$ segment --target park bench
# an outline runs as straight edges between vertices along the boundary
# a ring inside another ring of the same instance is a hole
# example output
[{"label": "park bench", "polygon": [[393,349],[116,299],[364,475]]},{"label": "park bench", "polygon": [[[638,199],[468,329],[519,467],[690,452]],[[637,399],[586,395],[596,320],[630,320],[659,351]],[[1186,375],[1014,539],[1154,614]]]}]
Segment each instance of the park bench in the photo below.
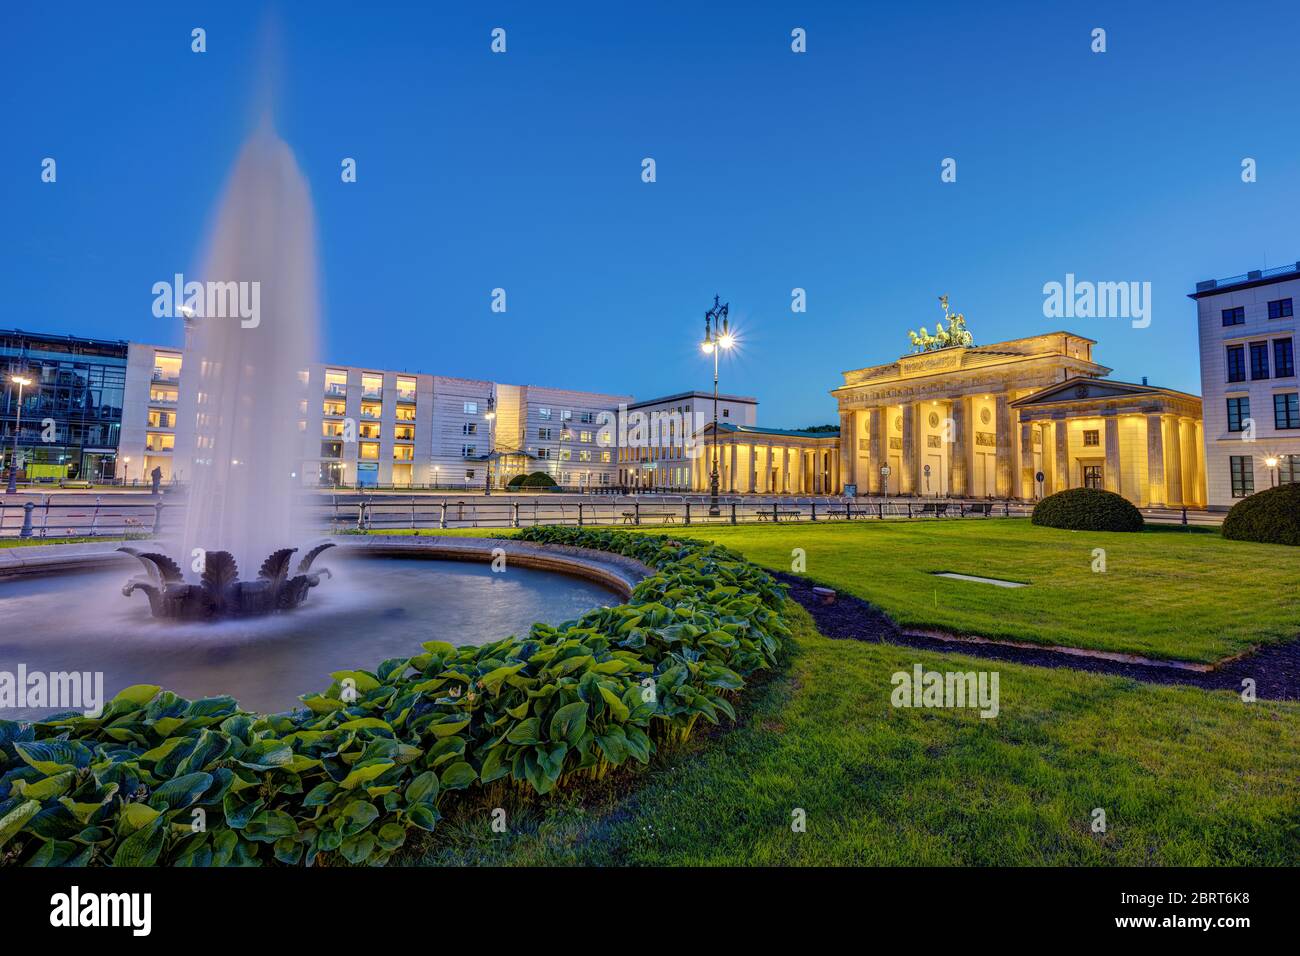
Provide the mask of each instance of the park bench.
[{"label": "park bench", "polygon": [[[675,513],[671,512],[640,512],[640,518],[663,518],[665,523],[675,523]],[[622,511],[623,523],[628,524],[636,523],[638,514],[634,511]]]},{"label": "park bench", "polygon": [[923,516],[929,514],[938,517],[946,515],[948,507],[947,503],[938,503],[932,502],[922,505],[919,514]]},{"label": "park bench", "polygon": [[797,510],[779,510],[775,512],[760,510],[756,512],[760,521],[772,520],[775,516],[777,519],[793,517],[797,520],[801,518],[803,513]]},{"label": "park bench", "polygon": [[982,514],[987,517],[991,515],[993,506],[993,502],[986,502],[973,504],[965,508],[962,513],[965,515],[978,514]]}]

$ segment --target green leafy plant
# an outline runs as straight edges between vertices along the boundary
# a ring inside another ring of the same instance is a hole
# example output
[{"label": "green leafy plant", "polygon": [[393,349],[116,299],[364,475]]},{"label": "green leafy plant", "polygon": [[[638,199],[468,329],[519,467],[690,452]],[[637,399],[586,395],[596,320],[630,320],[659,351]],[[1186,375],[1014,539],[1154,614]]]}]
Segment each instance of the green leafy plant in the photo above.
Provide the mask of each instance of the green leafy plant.
[{"label": "green leafy plant", "polygon": [[780,615],[785,591],[769,575],[723,548],[700,542],[576,528],[532,528],[520,535],[527,540],[611,551],[635,558],[655,569],[624,605],[597,609],[558,627],[536,624],[527,635],[471,647],[430,640],[417,655],[384,661],[374,670],[338,671],[326,692],[302,697],[302,707],[284,715],[244,713],[229,696],[190,701],[149,684],[126,688],[96,717],[65,713],[33,723],[0,722],[0,861],[33,865],[144,865],[383,864],[414,829],[435,830],[448,795],[474,787],[510,788],[535,796],[649,762],[654,752],[688,741],[700,717],[713,724],[735,716],[734,703],[748,676],[774,666],[788,631]]}]

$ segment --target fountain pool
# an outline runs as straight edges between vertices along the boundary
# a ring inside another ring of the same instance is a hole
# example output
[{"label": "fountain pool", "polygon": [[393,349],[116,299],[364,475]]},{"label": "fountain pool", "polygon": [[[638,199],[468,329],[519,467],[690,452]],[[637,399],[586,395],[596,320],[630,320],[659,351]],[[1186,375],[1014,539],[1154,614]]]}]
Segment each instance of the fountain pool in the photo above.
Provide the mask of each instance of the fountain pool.
[{"label": "fountain pool", "polygon": [[[143,596],[122,599],[122,568],[0,581],[0,672],[16,674],[21,663],[28,672],[102,672],[105,700],[131,684],[155,684],[188,698],[230,694],[246,709],[265,713],[297,707],[299,694],[325,691],[335,670],[375,668],[383,659],[419,654],[422,641],[445,640],[455,644],[480,644],[527,631],[534,621],[559,624],[593,608],[623,601],[617,592],[589,580],[551,571],[513,566],[504,574],[493,573],[488,564],[403,558],[364,558],[331,563],[337,575],[332,587],[315,589],[312,601],[292,612],[260,618],[188,623],[154,619]],[[4,719],[33,719],[65,708],[5,708],[0,713]]]}]

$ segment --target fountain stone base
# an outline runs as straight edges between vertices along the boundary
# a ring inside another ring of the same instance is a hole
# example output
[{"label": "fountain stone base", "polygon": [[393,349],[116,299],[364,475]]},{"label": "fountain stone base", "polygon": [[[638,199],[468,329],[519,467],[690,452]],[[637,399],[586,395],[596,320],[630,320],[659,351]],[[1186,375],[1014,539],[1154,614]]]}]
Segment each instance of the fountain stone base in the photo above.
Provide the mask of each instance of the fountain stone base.
[{"label": "fountain stone base", "polygon": [[128,597],[138,590],[147,594],[153,617],[177,620],[213,620],[231,617],[260,616],[294,609],[304,601],[309,590],[319,584],[322,578],[332,576],[328,568],[311,568],[315,559],[334,544],[326,543],[312,548],[299,563],[295,573],[290,573],[292,556],[298,551],[295,547],[276,550],[261,564],[257,579],[240,582],[235,557],[227,551],[205,551],[200,584],[187,583],[178,564],[165,554],[121,547],[116,550],[133,555],[145,566],[146,575],[132,578],[122,587],[122,593]]}]

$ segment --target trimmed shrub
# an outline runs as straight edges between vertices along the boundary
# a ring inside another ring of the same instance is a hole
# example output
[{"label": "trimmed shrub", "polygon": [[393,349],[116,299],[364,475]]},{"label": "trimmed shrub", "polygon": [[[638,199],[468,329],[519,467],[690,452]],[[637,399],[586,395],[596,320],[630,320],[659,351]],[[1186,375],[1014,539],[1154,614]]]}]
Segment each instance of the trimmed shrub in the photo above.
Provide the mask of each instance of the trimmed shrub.
[{"label": "trimmed shrub", "polygon": [[1079,487],[1065,490],[1044,498],[1035,505],[1031,520],[1033,524],[1070,530],[1129,532],[1140,532],[1144,526],[1143,516],[1132,503],[1118,494],[1104,490]]},{"label": "trimmed shrub", "polygon": [[507,483],[506,487],[509,489],[516,489],[523,485],[526,477],[524,474],[519,474],[512,477]]},{"label": "trimmed shrub", "polygon": [[557,487],[557,483],[547,472],[535,471],[524,477],[521,483],[523,487],[532,488],[552,488]]},{"label": "trimmed shrub", "polygon": [[1255,493],[1241,500],[1230,509],[1222,525],[1222,536],[1228,539],[1281,544],[1295,546],[1300,545],[1300,484],[1284,484],[1277,487]]},{"label": "trimmed shrub", "polygon": [[656,569],[622,606],[599,608],[557,627],[536,623],[526,635],[475,647],[430,640],[414,656],[385,660],[373,670],[340,670],[325,693],[303,696],[301,709],[271,716],[244,712],[227,696],[190,701],[151,685],[131,686],[116,696],[98,717],[62,713],[31,724],[0,720],[0,864],[144,865],[383,864],[404,842],[411,828],[434,830],[448,795],[470,788],[508,788],[538,796],[649,761],[653,753],[688,740],[700,716],[712,723],[735,716],[733,704],[748,676],[773,667],[788,631],[780,615],[785,590],[765,572],[721,546],[611,531],[544,527],[524,530],[522,539],[599,549],[631,556]]}]

